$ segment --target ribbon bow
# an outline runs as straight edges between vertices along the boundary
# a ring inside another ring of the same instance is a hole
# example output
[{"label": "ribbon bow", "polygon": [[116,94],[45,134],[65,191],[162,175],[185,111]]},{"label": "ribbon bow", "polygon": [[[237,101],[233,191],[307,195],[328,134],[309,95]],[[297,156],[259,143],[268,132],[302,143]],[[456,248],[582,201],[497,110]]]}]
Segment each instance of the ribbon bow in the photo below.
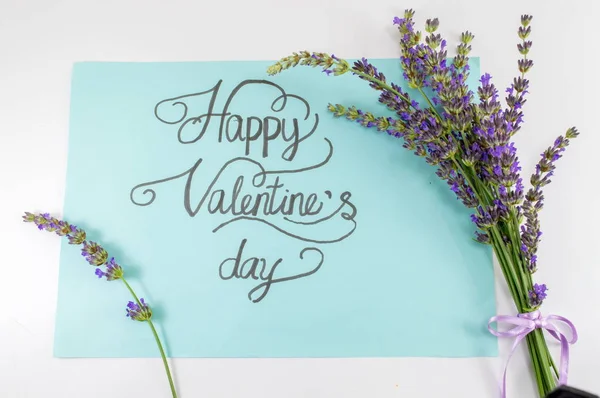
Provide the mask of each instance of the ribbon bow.
[{"label": "ribbon bow", "polygon": [[[561,342],[561,355],[559,371],[559,380],[558,385],[563,385],[567,383],[569,356],[569,344],[574,344],[578,339],[576,329],[572,322],[563,317],[555,315],[542,316],[539,310],[531,312],[519,314],[516,316],[493,316],[488,323],[488,330],[497,337],[515,337],[511,351],[506,361],[501,389],[501,394],[502,398],[506,398],[506,375],[509,362],[515,350],[521,341],[530,333],[538,328],[545,329],[555,338]],[[490,326],[493,322],[501,323],[502,322],[514,325],[513,329],[503,332],[497,331]],[[558,326],[561,323],[566,325],[571,333],[571,339],[567,339],[565,335],[559,331]]]}]

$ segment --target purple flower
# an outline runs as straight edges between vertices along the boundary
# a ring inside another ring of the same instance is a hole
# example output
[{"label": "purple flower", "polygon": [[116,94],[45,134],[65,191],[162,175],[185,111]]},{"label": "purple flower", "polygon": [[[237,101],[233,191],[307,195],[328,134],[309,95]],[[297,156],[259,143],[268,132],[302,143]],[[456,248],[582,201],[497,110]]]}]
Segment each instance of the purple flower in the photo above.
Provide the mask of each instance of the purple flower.
[{"label": "purple flower", "polygon": [[546,292],[548,290],[545,284],[539,285],[537,283],[533,285],[533,289],[529,291],[529,302],[530,306],[534,308],[539,307],[547,296]]},{"label": "purple flower", "polygon": [[86,239],[86,234],[84,230],[80,229],[75,226],[71,225],[70,227],[71,231],[70,232],[67,236],[69,243],[70,244],[75,245],[79,245],[84,243]]},{"label": "purple flower", "polygon": [[427,19],[426,22],[426,30],[428,33],[432,33],[436,31],[438,29],[439,25],[439,20],[438,18],[434,18],[432,19]]},{"label": "purple flower", "polygon": [[139,304],[131,301],[128,302],[126,310],[126,316],[133,320],[136,320],[141,322],[150,320],[152,316],[152,312],[149,306],[145,302],[143,298],[141,298]]},{"label": "purple flower", "polygon": [[[59,220],[50,216],[49,213],[39,214],[34,216],[33,221],[37,226],[39,230],[45,230],[49,232],[53,232],[57,229]],[[24,221],[28,222],[26,221],[32,216],[28,216],[26,212],[25,218],[24,216]]]},{"label": "purple flower", "polygon": [[122,278],[124,273],[122,267],[116,263],[114,257],[110,257],[112,258],[106,263],[106,272],[102,272],[100,268],[96,269],[96,274],[99,278],[106,277],[107,281],[113,281]]},{"label": "purple flower", "polygon": [[106,263],[108,256],[107,251],[95,242],[87,242],[87,241],[83,243],[83,247],[81,253],[85,257],[86,261],[92,265],[96,266],[100,266]]},{"label": "purple flower", "polygon": [[491,76],[489,73],[485,73],[485,74],[481,76],[480,81],[481,82],[483,86],[487,86],[490,84]]},{"label": "purple flower", "polygon": [[566,131],[565,137],[561,136],[556,139],[553,146],[549,148],[541,154],[541,158],[536,167],[536,172],[532,175],[530,180],[532,187],[525,196],[522,208],[523,215],[525,219],[525,225],[521,227],[521,240],[527,248],[525,255],[526,266],[531,273],[536,272],[537,259],[536,255],[541,234],[539,219],[539,213],[543,206],[543,187],[551,182],[550,178],[555,170],[555,162],[560,158],[559,154],[563,152],[569,144],[571,139],[576,138],[579,134],[575,128],[571,128]]},{"label": "purple flower", "polygon": [[525,14],[521,16],[521,22],[522,26],[523,26],[527,27],[531,21],[533,17],[529,15]]},{"label": "purple flower", "polygon": [[472,222],[476,224],[478,228],[484,231],[495,226],[498,222],[507,220],[508,214],[508,208],[502,203],[498,200],[494,200],[494,203],[490,206],[478,206],[476,213],[471,215]]},{"label": "purple flower", "polygon": [[71,226],[66,222],[62,220],[60,220],[59,222],[58,220],[57,228],[55,232],[60,236],[67,236],[71,234],[72,230]]},{"label": "purple flower", "polygon": [[57,235],[67,238],[70,244],[83,245],[81,253],[88,263],[98,267],[106,264],[106,268],[104,271],[100,268],[95,269],[95,275],[99,278],[105,277],[109,281],[120,279],[123,277],[124,272],[121,266],[117,264],[113,256],[108,262],[108,252],[96,242],[86,241],[86,232],[78,227],[70,224],[66,221],[53,218],[48,213],[40,214],[34,214],[26,212],[22,219],[26,222],[31,222],[37,225],[41,225],[44,230],[56,232]]},{"label": "purple flower", "polygon": [[447,181],[447,183],[452,191],[457,195],[457,199],[461,200],[464,205],[469,208],[476,208],[479,204],[479,203],[472,188],[468,185],[467,181],[462,174],[453,169],[452,163],[444,160],[439,162],[439,168],[436,174],[441,178]]},{"label": "purple flower", "polygon": [[408,109],[408,105],[410,101],[406,93],[404,93],[400,87],[394,84],[388,85],[384,74],[378,71],[364,56],[360,61],[356,61],[351,69],[352,72],[361,79],[369,82],[369,86],[383,93],[380,96],[379,101],[398,113]]},{"label": "purple flower", "polygon": [[49,232],[53,232],[62,237],[67,237],[70,244],[81,244],[85,241],[86,237],[85,231],[81,230],[74,226],[63,220],[59,220],[51,216],[47,213],[39,214],[34,214],[29,212],[25,212],[25,215],[22,217],[24,222],[34,222],[40,230],[45,230]]},{"label": "purple flower", "polygon": [[532,16],[524,15],[521,18],[522,27],[519,27],[518,34],[522,41],[517,48],[522,57],[517,63],[518,69],[521,75],[515,78],[511,86],[506,89],[507,95],[505,99],[508,106],[506,119],[511,125],[513,134],[518,131],[523,120],[523,114],[521,110],[526,101],[525,96],[528,91],[529,81],[523,77],[533,66],[533,60],[526,58],[532,46],[532,41],[526,40],[532,30],[529,24]]},{"label": "purple flower", "polygon": [[476,241],[480,243],[486,244],[490,244],[491,242],[490,236],[489,235],[486,231],[486,233],[477,232],[477,230],[475,233],[476,237]]}]

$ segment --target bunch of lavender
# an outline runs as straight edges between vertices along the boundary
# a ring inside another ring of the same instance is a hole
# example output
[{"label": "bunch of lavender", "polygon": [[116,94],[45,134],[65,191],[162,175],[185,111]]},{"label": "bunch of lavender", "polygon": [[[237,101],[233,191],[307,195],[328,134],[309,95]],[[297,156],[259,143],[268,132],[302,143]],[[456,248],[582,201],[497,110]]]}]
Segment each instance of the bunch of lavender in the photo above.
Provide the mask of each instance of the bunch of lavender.
[{"label": "bunch of lavender", "polygon": [[86,232],[82,229],[68,223],[68,222],[51,217],[48,213],[36,214],[26,212],[22,220],[36,224],[38,229],[53,232],[60,236],[68,239],[69,244],[81,246],[81,254],[89,264],[95,267],[95,275],[100,279],[104,278],[108,281],[121,280],[133,297],[134,301],[129,301],[126,307],[126,316],[135,321],[146,322],[150,327],[160,352],[169,383],[173,398],[177,398],[177,394],[175,388],[164,350],[159,337],[152,320],[152,311],[143,298],[139,298],[126,280],[124,274],[123,268],[117,263],[113,257],[109,257],[108,252],[101,246],[95,242],[87,240]]},{"label": "bunch of lavender", "polygon": [[[462,33],[455,57],[450,62],[447,57],[447,42],[436,32],[439,25],[438,19],[427,19],[424,33],[415,29],[413,10],[406,10],[403,18],[396,17],[393,21],[400,33],[400,66],[407,85],[425,100],[426,106],[421,106],[397,85],[391,82],[366,59],[351,63],[333,55],[303,51],[284,58],[267,69],[272,76],[297,65],[322,68],[324,74],[336,76],[350,73],[365,81],[379,93],[379,102],[394,112],[396,117],[381,117],[359,109],[331,103],[328,108],[337,117],[344,117],[366,127],[382,131],[403,140],[403,146],[437,169],[436,173],[449,187],[466,207],[473,210],[471,217],[476,227],[475,240],[492,246],[519,314],[537,311],[546,297],[546,284],[533,284],[532,275],[537,269],[537,250],[541,234],[538,215],[543,206],[543,187],[549,183],[557,161],[571,140],[579,135],[575,128],[570,128],[543,153],[530,180],[531,188],[525,193],[517,151],[511,139],[521,128],[529,81],[524,77],[534,64],[528,57],[532,44],[529,39],[532,16],[522,15],[518,34],[520,41],[517,46],[521,56],[517,63],[519,74],[506,90],[505,107],[500,103],[498,90],[487,73],[481,76],[476,94],[466,84],[469,73],[469,56],[473,34],[467,31]],[[528,346],[536,376],[540,396],[544,397],[555,388],[558,372],[549,352],[542,330],[538,329],[527,335]]]}]

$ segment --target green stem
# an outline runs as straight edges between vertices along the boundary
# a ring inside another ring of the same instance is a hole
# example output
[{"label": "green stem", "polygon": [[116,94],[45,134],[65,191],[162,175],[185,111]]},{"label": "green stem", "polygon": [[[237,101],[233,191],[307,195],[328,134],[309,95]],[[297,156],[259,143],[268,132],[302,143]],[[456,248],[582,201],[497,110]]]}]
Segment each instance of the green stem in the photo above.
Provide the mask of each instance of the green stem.
[{"label": "green stem", "polygon": [[[512,266],[512,263],[507,256],[508,250],[502,238],[502,236],[496,225],[490,229],[493,236],[491,238],[495,243],[494,248],[500,264],[501,264],[505,278],[513,296],[513,298],[518,307],[522,307],[521,303],[524,295],[522,293]],[[478,180],[476,176],[471,176],[461,165],[456,159],[452,158],[452,159],[456,166],[463,174],[468,183],[473,189],[473,191],[481,204],[485,204],[482,198],[478,184],[475,182]],[[483,193],[487,193],[486,189],[482,189]]]},{"label": "green stem", "polygon": [[545,397],[545,393],[544,380],[542,376],[541,365],[540,361],[532,343],[531,339],[527,338],[527,345],[530,357],[531,357],[534,369],[534,373],[536,378],[536,383],[540,397]]},{"label": "green stem", "polygon": [[[515,253],[515,261],[521,260],[521,265],[520,269],[523,282],[527,289],[531,289],[533,285],[531,274],[528,269],[526,269],[522,261],[523,257],[521,253],[516,246],[516,242],[512,244],[515,245],[514,251]],[[542,344],[543,351],[539,351],[539,355],[545,356],[548,360],[556,378],[559,378],[559,373],[555,363],[550,353],[547,345],[542,333],[539,333],[538,341]],[[514,239],[519,239],[519,224],[515,211],[511,212],[511,224],[510,226],[513,231],[511,235]],[[554,388],[555,384],[554,382],[549,387]]]},{"label": "green stem", "polygon": [[173,398],[177,398],[177,394],[166,357],[164,350],[156,330],[151,320],[147,320],[148,324],[149,324],[153,334],[158,347],[160,351],[163,363],[168,379]]},{"label": "green stem", "polygon": [[545,351],[547,351],[547,346],[541,329],[536,329],[526,337],[528,344],[531,344],[533,350],[537,352],[540,363],[540,372],[544,387],[544,397],[552,391],[556,386],[556,381],[552,371]]},{"label": "green stem", "polygon": [[[535,330],[527,336],[527,341],[528,349],[533,365],[538,389],[540,397],[544,397],[554,389],[556,385],[555,379],[551,370],[552,368],[556,374],[556,369],[548,349],[542,330]],[[513,250],[509,251],[503,241],[500,241],[498,236],[501,232],[498,225],[498,229],[494,228],[494,241],[501,244],[493,247],[497,252],[502,270],[506,269],[510,275],[508,278],[505,272],[505,278],[508,284],[519,288],[527,290],[531,282],[531,275],[524,268],[521,259],[520,252]],[[529,310],[526,296],[521,293],[517,293],[518,297],[514,297],[519,313]],[[516,234],[518,230],[511,225],[507,223],[507,233],[510,237],[513,247],[516,241]],[[509,221],[516,224],[516,217]],[[517,274],[521,278],[517,279]],[[512,264],[508,261],[511,260]]]},{"label": "green stem", "polygon": [[[523,258],[520,252],[518,220],[515,213],[511,211],[509,219],[503,226],[497,225],[491,228],[491,243],[496,254],[509,289],[519,313],[524,312],[528,307],[526,292],[532,287],[532,278],[528,270],[524,268]],[[558,373],[549,351],[543,335],[540,330],[535,330],[527,336],[527,345],[534,369],[536,383],[540,397],[544,397],[554,389],[555,385],[554,379],[550,373],[550,363],[555,373]],[[452,160],[462,173],[482,205],[491,203],[493,198],[491,194],[481,182],[472,168],[462,164],[452,156]],[[359,73],[363,77],[376,83],[406,100],[402,95],[377,79],[365,74]],[[417,88],[439,120],[443,120],[431,101],[421,88]],[[510,238],[510,249],[504,241],[504,234]],[[462,140],[466,143],[466,138],[461,131]],[[459,151],[463,149],[459,147]]]},{"label": "green stem", "polygon": [[[151,320],[149,318],[146,322],[149,324],[158,347],[160,352],[165,370],[169,383],[172,395],[173,398],[177,398],[177,394],[172,377],[170,370],[162,344],[155,328]],[[138,297],[127,281],[122,276],[121,279],[133,297],[140,307],[142,307],[142,304]]]},{"label": "green stem", "polygon": [[438,111],[436,109],[434,105],[429,98],[424,92],[420,86],[418,89],[418,90],[421,94],[423,98],[427,101],[430,107],[440,121],[442,120],[442,118]]},{"label": "green stem", "polygon": [[497,239],[492,230],[492,237],[490,238],[498,259],[498,262],[503,272],[506,281],[512,296],[514,302],[516,307],[519,308],[522,306],[521,301],[521,296],[519,292],[519,289],[512,275],[509,262],[507,261],[505,252],[499,247],[498,239]]},{"label": "green stem", "polygon": [[506,281],[513,300],[517,304],[518,296],[516,290],[513,284],[510,280],[506,266],[500,254],[500,250],[497,245],[494,239],[491,239],[491,244],[498,259],[500,266],[501,271],[502,271]]},{"label": "green stem", "polygon": [[518,296],[518,300],[515,300],[519,307],[525,307],[522,300],[526,298],[522,291],[520,284],[518,283],[519,279],[515,273],[514,264],[512,264],[512,259],[506,256],[509,252],[505,244],[501,234],[497,225],[491,228],[492,234],[495,238],[504,258],[506,268],[507,268],[510,274],[511,279],[515,285]]},{"label": "green stem", "polygon": [[557,379],[559,378],[559,372],[557,367],[549,351],[547,344],[545,346],[545,353],[548,357],[550,361],[550,364]]},{"label": "green stem", "polygon": [[124,277],[121,277],[121,279],[133,297],[139,306],[142,307],[142,304],[133,290]]},{"label": "green stem", "polygon": [[[541,398],[545,397],[554,389],[555,385],[548,363],[550,356],[545,354],[548,350],[544,337],[540,330],[535,330],[527,336],[526,340],[536,379],[536,384]],[[519,294],[519,282],[515,277],[514,270],[511,266],[509,254],[505,246],[500,248],[498,237],[498,231],[493,230],[492,245],[497,256],[499,263],[512,296],[519,313],[524,312],[528,308],[526,298]]]},{"label": "green stem", "polygon": [[[466,166],[461,168],[461,170],[467,179],[473,190],[480,193],[480,197],[479,197],[481,205],[490,204],[493,202],[493,198],[491,194],[477,175],[473,167],[471,166]],[[483,201],[480,199],[486,199]]]},{"label": "green stem", "polygon": [[505,225],[507,231],[507,235],[510,239],[511,253],[515,267],[515,271],[518,275],[520,279],[521,284],[526,291],[532,288],[531,278],[529,271],[525,269],[521,253],[519,244],[520,240],[520,236],[517,228],[514,227],[512,223],[514,217],[514,213],[511,208],[509,218]]}]

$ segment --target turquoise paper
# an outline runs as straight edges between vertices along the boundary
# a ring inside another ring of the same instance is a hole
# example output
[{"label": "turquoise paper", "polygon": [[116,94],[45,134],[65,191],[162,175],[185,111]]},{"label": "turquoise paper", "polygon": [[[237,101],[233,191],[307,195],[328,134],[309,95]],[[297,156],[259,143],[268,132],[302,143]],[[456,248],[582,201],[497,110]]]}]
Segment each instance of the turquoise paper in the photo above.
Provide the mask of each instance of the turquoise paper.
[{"label": "turquoise paper", "polygon": [[[122,264],[132,286],[153,308],[157,325],[170,357],[468,357],[497,355],[497,340],[486,331],[487,320],[496,313],[491,250],[472,241],[473,229],[468,213],[424,161],[402,148],[402,141],[331,115],[326,109],[328,102],[353,105],[386,116],[386,108],[376,102],[378,93],[354,76],[331,77],[305,66],[273,77],[266,75],[267,62],[140,63],[77,63],[73,72],[68,164],[64,218],[88,231],[88,238],[100,243]],[[75,246],[62,243],[54,355],[58,357],[155,357],[159,355],[148,326],[125,318],[125,306],[131,298],[121,281],[98,280]],[[402,82],[397,59],[372,60],[392,81]],[[475,85],[479,71],[478,58],[471,61],[470,84]],[[257,80],[241,86],[224,112],[225,103],[236,86],[247,80]],[[263,295],[272,267],[280,259],[270,279],[285,279],[271,284],[267,294]],[[212,89],[221,82],[208,119]],[[236,270],[235,259],[243,239],[247,239]],[[294,208],[283,216],[279,210],[288,209],[294,193]],[[257,195],[261,197],[255,217],[253,210]],[[234,209],[228,207],[237,191]],[[291,281],[284,278],[307,274]],[[238,132],[236,124],[239,119],[243,128]],[[192,179],[189,170],[196,164]]]}]

